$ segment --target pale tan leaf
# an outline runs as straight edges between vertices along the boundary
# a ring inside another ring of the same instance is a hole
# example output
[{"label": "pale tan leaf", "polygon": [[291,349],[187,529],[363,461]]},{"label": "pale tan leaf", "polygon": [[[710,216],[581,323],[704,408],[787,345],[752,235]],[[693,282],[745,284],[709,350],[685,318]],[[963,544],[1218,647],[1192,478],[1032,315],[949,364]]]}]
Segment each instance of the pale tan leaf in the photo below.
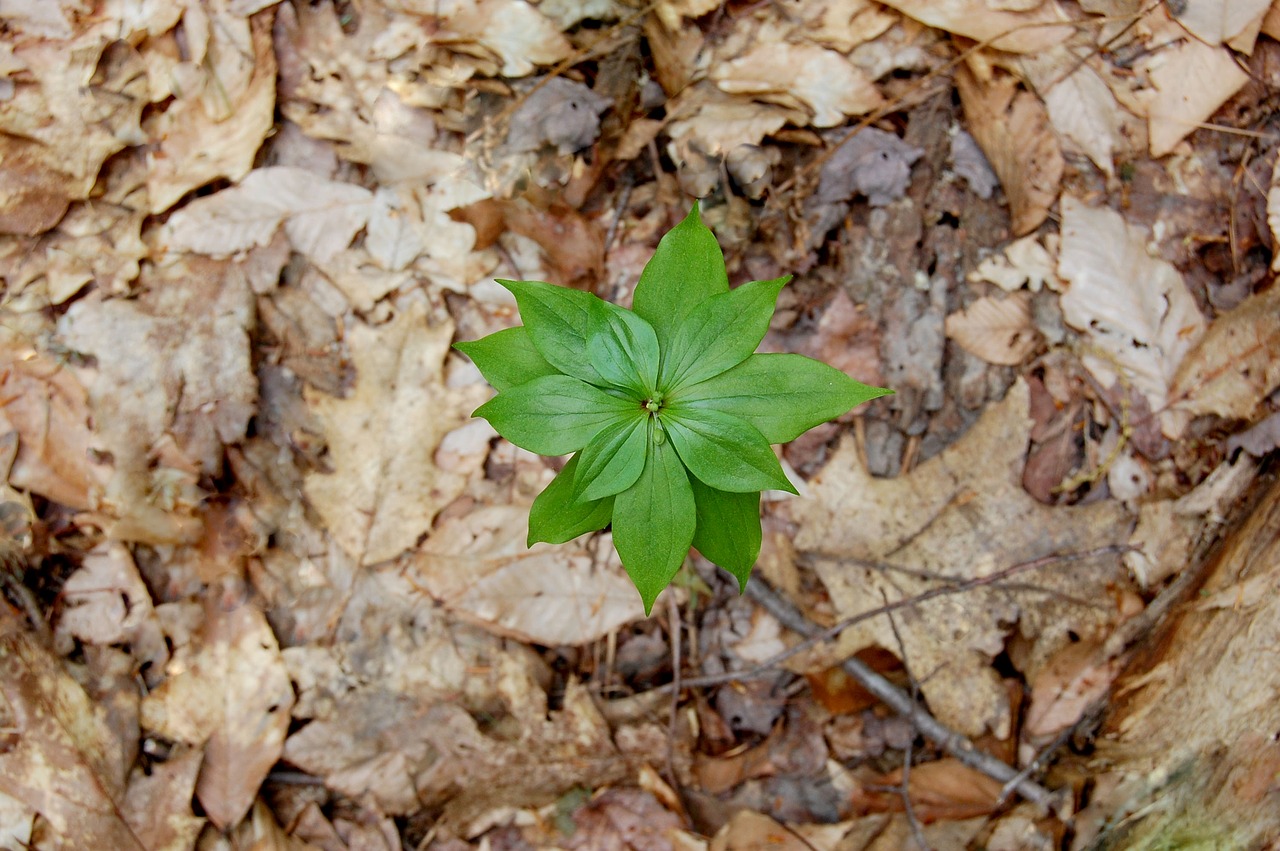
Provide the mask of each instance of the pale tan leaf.
[{"label": "pale tan leaf", "polygon": [[814,127],[830,127],[844,122],[846,117],[864,114],[882,105],[883,98],[874,84],[864,73],[839,53],[811,44],[768,43],[755,46],[743,55],[712,67],[711,76],[721,90],[729,93],[751,95],[761,100],[777,102],[792,107],[797,99],[813,112],[811,122]]},{"label": "pale tan leaf", "polygon": [[146,621],[154,616],[150,595],[127,549],[119,543],[103,543],[86,554],[81,567],[68,578],[62,589],[62,607],[57,626],[57,633],[68,635],[90,644],[111,644],[126,641]]},{"label": "pale tan leaf", "polygon": [[961,67],[956,80],[968,127],[999,178],[1010,207],[1013,233],[1020,236],[1037,228],[1047,217],[1049,209],[1056,200],[1065,165],[1057,139],[1052,130],[1047,112],[1039,98],[1029,92],[1019,91],[1017,80],[1008,76],[997,77],[984,85],[966,67]]},{"label": "pale tan leaf", "polygon": [[436,38],[445,43],[452,41],[470,42],[481,46],[494,54],[500,63],[500,73],[507,77],[520,77],[531,73],[537,65],[548,65],[566,58],[573,51],[570,43],[550,21],[524,0],[462,0],[444,19],[447,34]]},{"label": "pale tan leaf", "polygon": [[525,545],[529,512],[526,506],[495,506],[475,511],[442,527],[432,535],[415,561],[415,580],[452,613],[495,633],[531,643],[553,646],[578,646],[596,641],[643,615],[636,592],[607,542],[602,549],[610,555],[601,561],[581,541],[557,546],[539,545],[530,550]]},{"label": "pale tan leaf", "polygon": [[247,813],[265,776],[281,754],[295,696],[273,632],[260,610],[249,602],[229,607],[226,601],[211,593],[204,628],[196,645],[176,655],[169,667],[170,676],[145,698],[142,705],[142,726],[167,738],[204,748],[205,757],[195,789],[209,820],[223,830],[237,823]]},{"label": "pale tan leaf", "polygon": [[1215,46],[1244,36],[1250,48],[1262,24],[1262,20],[1271,5],[1271,0],[1188,0],[1170,9],[1177,9],[1176,18],[1185,28],[1203,42]]},{"label": "pale tan leaf", "polygon": [[[1021,489],[1021,476],[1030,432],[1029,389],[1021,379],[960,440],[899,479],[876,479],[866,471],[851,440],[842,443],[829,464],[811,481],[811,498],[793,501],[797,549],[809,553],[839,617],[847,617],[949,582],[977,578],[1025,560],[1125,542],[1131,525],[1126,511],[1113,501],[1068,507],[1046,507]],[[1096,637],[1109,628],[1112,616],[1104,609],[1083,610],[1058,598],[1058,593],[1075,598],[1106,599],[1109,585],[1123,580],[1118,556],[1103,556],[1022,576],[1019,580],[1053,591],[1023,596],[1012,589],[976,588],[965,594],[925,600],[897,623],[905,654],[914,669],[933,672],[921,683],[925,699],[942,722],[973,735],[989,729],[1004,737],[1012,730],[1008,693],[989,661],[1003,651],[1012,623],[1035,647],[1028,655],[1031,672],[1069,639],[1068,633]],[[897,648],[899,641],[885,618],[876,618],[847,629],[830,652],[804,662],[806,671],[822,668],[868,647]],[[884,563],[939,575],[937,581],[876,568]]]},{"label": "pale tan leaf", "polygon": [[966,309],[949,315],[945,323],[946,334],[966,351],[990,363],[1010,366],[1020,364],[1040,345],[1041,336],[1033,326],[1029,293],[1020,292],[1003,299],[984,297],[977,300]]},{"label": "pale tan leaf", "polygon": [[192,848],[206,820],[193,814],[191,808],[197,776],[202,760],[201,749],[177,746],[166,761],[152,763],[146,772],[136,767],[132,773],[121,809],[125,819],[148,851],[185,851]]},{"label": "pale tan leaf", "polygon": [[1108,175],[1114,174],[1113,155],[1127,146],[1123,131],[1123,111],[1106,83],[1088,64],[1080,64],[1043,95],[1050,119],[1056,131],[1086,154],[1102,172]]},{"label": "pale tan leaf", "polygon": [[1182,362],[1173,378],[1170,394],[1177,408],[1197,415],[1211,413],[1228,419],[1252,420],[1260,416],[1260,405],[1280,384],[1280,286],[1272,285],[1269,289],[1251,296],[1235,309],[1218,318]]},{"label": "pale tan leaf", "polygon": [[1145,232],[1127,224],[1119,214],[1107,208],[1092,208],[1066,194],[1061,201],[1062,239],[1058,273],[1071,284],[1060,300],[1065,320],[1084,333],[1102,356],[1086,354],[1086,365],[1108,385],[1116,381],[1116,370],[1145,396],[1153,411],[1161,412],[1162,429],[1171,437],[1179,433],[1187,417],[1167,410],[1170,385],[1179,364],[1204,333],[1206,323],[1179,272],[1168,262],[1151,256],[1146,249]]},{"label": "pale tan leaf", "polygon": [[1196,39],[1187,39],[1181,43],[1153,53],[1139,68],[1150,78],[1152,88],[1143,101],[1148,122],[1150,154],[1154,157],[1160,157],[1172,152],[1179,142],[1195,130],[1248,81],[1248,74],[1240,68],[1229,49],[1208,45]]},{"label": "pale tan leaf", "polygon": [[354,391],[344,400],[308,390],[307,401],[324,427],[332,472],[315,472],[305,478],[305,495],[324,519],[332,538],[360,564],[371,564],[392,558],[412,546],[430,528],[434,515],[461,492],[466,478],[456,472],[438,471],[432,457],[443,436],[462,423],[474,397],[443,387],[441,369],[453,335],[452,324],[427,325],[425,308],[417,302],[388,323],[378,327],[359,324],[349,328],[346,336],[357,376]]},{"label": "pale tan leaf", "polygon": [[1069,27],[1052,25],[1065,22],[1067,18],[1054,0],[1047,0],[1026,11],[1006,11],[995,8],[986,0],[886,0],[885,4],[925,24],[979,41],[995,40],[991,45],[997,49],[1017,53],[1031,53],[1044,50],[1065,40],[1074,31]]},{"label": "pale tan leaf", "polygon": [[124,789],[123,745],[111,735],[103,707],[94,704],[81,687],[8,605],[0,607],[0,711],[6,733],[6,747],[0,754],[0,791],[42,815],[54,840],[65,848],[116,848],[122,851],[144,851],[144,846],[123,819],[118,804]]},{"label": "pale tan leaf", "polygon": [[295,249],[322,262],[348,247],[356,232],[366,225],[371,211],[372,192],[359,186],[319,178],[301,169],[278,166],[255,169],[237,186],[192,202],[171,216],[163,231],[166,248],[224,257],[267,244],[282,223]]},{"label": "pale tan leaf", "polygon": [[231,14],[219,14],[209,27],[209,67],[173,68],[191,71],[189,84],[180,88],[166,107],[148,120],[144,129],[155,144],[148,157],[147,184],[150,212],[157,214],[169,209],[186,194],[220,177],[240,182],[251,170],[255,156],[274,124],[277,69],[273,47],[270,15],[261,15],[248,22]]},{"label": "pale tan leaf", "polygon": [[1028,235],[1006,246],[1003,253],[986,258],[966,278],[970,281],[987,281],[1008,292],[1013,292],[1025,286],[1032,292],[1038,292],[1047,284],[1052,290],[1061,290],[1061,283],[1057,280],[1055,259],[1040,242],[1036,235]]},{"label": "pale tan leaf", "polygon": [[1024,723],[1023,734],[1032,741],[1045,740],[1075,724],[1089,707],[1108,693],[1121,667],[1118,659],[1108,658],[1101,642],[1080,642],[1062,648],[1047,662],[1031,685],[1030,703]]},{"label": "pale tan leaf", "polygon": [[[1273,169],[1267,194],[1267,220],[1274,244],[1280,244],[1280,160],[1278,160]],[[1276,252],[1272,259],[1271,268],[1273,272],[1280,271],[1280,252]]]}]

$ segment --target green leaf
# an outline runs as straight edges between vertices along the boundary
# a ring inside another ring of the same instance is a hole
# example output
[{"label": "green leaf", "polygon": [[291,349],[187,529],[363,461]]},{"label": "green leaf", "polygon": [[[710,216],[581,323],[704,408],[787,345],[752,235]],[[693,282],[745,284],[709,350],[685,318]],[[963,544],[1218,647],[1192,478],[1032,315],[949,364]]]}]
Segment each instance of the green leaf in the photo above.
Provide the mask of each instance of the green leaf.
[{"label": "green leaf", "polygon": [[650,398],[655,392],[659,363],[659,344],[653,328],[634,312],[601,301],[589,326],[587,353],[602,379],[611,386],[629,392],[639,400]]},{"label": "green leaf", "polygon": [[534,347],[526,328],[518,326],[493,333],[478,340],[454,343],[454,348],[465,354],[473,361],[484,377],[496,390],[501,391],[541,376],[555,374],[559,371],[545,360]]},{"label": "green leaf", "polygon": [[692,489],[685,469],[669,442],[660,444],[650,441],[650,451],[642,474],[633,486],[615,497],[613,517],[613,536],[615,547],[628,574],[637,587],[648,615],[657,596],[671,581],[687,554],[695,532],[696,510]]},{"label": "green leaf", "polygon": [[541,455],[562,455],[582,449],[602,428],[625,418],[638,408],[638,403],[633,400],[615,397],[579,379],[564,375],[553,375],[540,377],[503,391],[475,411],[473,416],[486,418],[502,436],[517,446]]},{"label": "green leaf", "polygon": [[699,382],[721,373],[742,362],[752,354],[765,335],[781,288],[791,279],[789,275],[774,280],[749,282],[728,293],[712,297],[695,307],[677,330],[664,356],[658,387],[670,394],[675,393],[681,387]]},{"label": "green leaf", "polygon": [[527,546],[540,542],[558,544],[566,542],[583,534],[600,530],[610,523],[615,502],[612,497],[591,501],[575,501],[573,495],[573,484],[578,466],[579,456],[574,456],[535,500],[530,510]]},{"label": "green leaf", "polygon": [[545,360],[561,372],[593,384],[602,384],[602,378],[588,356],[587,345],[593,318],[599,311],[601,300],[588,293],[537,281],[514,281],[498,279],[498,283],[510,291],[515,298],[525,327],[535,348]]},{"label": "green leaf", "polygon": [[648,439],[647,430],[648,412],[638,408],[634,417],[605,427],[588,443],[579,456],[581,461],[574,479],[574,488],[580,499],[593,500],[615,495],[632,486],[639,477],[645,465]]},{"label": "green leaf", "polygon": [[760,496],[758,492],[732,493],[711,488],[692,477],[691,484],[695,500],[697,522],[693,545],[704,557],[727,570],[738,580],[740,592],[744,591],[752,569],[759,555],[762,541],[762,530],[760,516]]},{"label": "green leaf", "polygon": [[780,489],[796,493],[767,442],[757,429],[736,417],[714,410],[669,407],[661,414],[667,434],[685,465],[693,475],[713,488],[738,493],[771,489]]},{"label": "green leaf", "polygon": [[662,237],[654,254],[643,270],[633,296],[633,310],[653,327],[661,346],[665,348],[679,326],[696,306],[712,296],[729,291],[728,280],[722,251],[712,232],[701,221],[696,201],[685,219]]},{"label": "green leaf", "polygon": [[716,410],[733,415],[756,427],[771,444],[789,442],[813,427],[840,416],[861,403],[894,392],[887,389],[864,385],[829,365],[797,354],[771,354],[755,354],[727,371],[697,384],[684,387],[670,396],[666,403],[676,411],[687,407]]}]

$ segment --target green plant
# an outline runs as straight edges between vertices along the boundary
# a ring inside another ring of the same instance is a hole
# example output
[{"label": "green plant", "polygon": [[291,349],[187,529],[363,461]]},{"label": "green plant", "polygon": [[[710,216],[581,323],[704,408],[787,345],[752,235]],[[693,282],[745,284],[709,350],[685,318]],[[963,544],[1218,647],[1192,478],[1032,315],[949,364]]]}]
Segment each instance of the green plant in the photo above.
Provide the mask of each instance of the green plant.
[{"label": "green plant", "polygon": [[700,220],[696,202],[686,218],[665,235],[641,274],[630,311],[586,293],[540,282],[497,281],[513,294],[525,324],[455,346],[471,358],[498,394],[475,411],[513,444],[544,456],[576,453],[531,506],[528,542],[561,543],[612,524],[614,545],[649,614],[657,594],[670,583],[691,546],[735,576],[743,590],[761,547],[760,492],[769,488],[794,492],[769,444],[787,442],[812,428],[890,390],[862,385],[835,368],[797,354],[754,354],[765,334],[780,290],[791,277],[750,282],[730,291],[723,256],[713,234]]}]

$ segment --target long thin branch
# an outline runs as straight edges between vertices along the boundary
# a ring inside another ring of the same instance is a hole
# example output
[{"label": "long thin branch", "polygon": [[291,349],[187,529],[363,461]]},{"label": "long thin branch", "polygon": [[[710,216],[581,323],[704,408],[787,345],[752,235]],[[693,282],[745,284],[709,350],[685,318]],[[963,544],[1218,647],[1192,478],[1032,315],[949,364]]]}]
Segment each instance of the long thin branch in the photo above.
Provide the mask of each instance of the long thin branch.
[{"label": "long thin branch", "polygon": [[[1025,799],[1051,811],[1060,803],[1061,797],[1026,777],[1020,777],[1014,768],[975,747],[969,739],[939,722],[908,695],[856,657],[851,657],[842,662],[842,668],[865,689],[913,724],[916,730],[935,742],[937,746],[963,764],[1011,787]],[[747,586],[746,593],[789,629],[807,637],[815,637],[825,632],[758,577]]]}]

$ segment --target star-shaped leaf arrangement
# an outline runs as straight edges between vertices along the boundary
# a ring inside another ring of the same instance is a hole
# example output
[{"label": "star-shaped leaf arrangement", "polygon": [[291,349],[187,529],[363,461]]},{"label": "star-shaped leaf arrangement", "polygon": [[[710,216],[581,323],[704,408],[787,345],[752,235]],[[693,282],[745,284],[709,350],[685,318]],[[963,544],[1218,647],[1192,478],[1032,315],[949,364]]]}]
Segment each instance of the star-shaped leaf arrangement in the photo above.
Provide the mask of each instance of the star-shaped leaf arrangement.
[{"label": "star-shaped leaf arrangement", "polygon": [[514,295],[525,325],[455,346],[470,357],[499,394],[475,411],[513,444],[541,455],[575,454],[531,506],[528,543],[561,543],[612,525],[614,544],[649,613],[657,596],[673,579],[691,546],[735,576],[743,590],[761,548],[760,492],[771,488],[795,492],[769,445],[786,442],[866,401],[893,392],[857,382],[835,368],[797,354],[755,354],[767,330],[779,293],[790,277],[748,282],[730,291],[723,256],[712,232],[701,222],[696,202],[686,218],[664,236],[636,286],[631,311],[587,293],[534,281],[497,281]]}]

